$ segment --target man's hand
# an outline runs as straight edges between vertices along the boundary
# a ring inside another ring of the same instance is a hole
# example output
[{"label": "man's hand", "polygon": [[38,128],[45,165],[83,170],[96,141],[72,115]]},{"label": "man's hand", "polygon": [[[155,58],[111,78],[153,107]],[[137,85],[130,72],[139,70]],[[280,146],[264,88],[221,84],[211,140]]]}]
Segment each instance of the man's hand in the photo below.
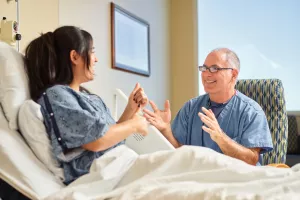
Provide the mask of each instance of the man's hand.
[{"label": "man's hand", "polygon": [[218,145],[224,154],[244,161],[249,164],[254,165],[258,162],[259,158],[259,154],[261,150],[261,148],[247,148],[237,143],[225,134],[220,127],[216,118],[215,117],[214,113],[210,110],[208,110],[203,107],[202,110],[205,114],[205,115],[199,112],[198,114],[200,118],[202,121],[206,126],[202,126],[203,130],[210,134],[211,139],[218,144]]},{"label": "man's hand", "polygon": [[144,114],[144,117],[149,121],[151,125],[155,126],[164,136],[175,148],[182,146],[177,140],[174,136],[171,129],[170,123],[171,119],[171,115],[170,104],[168,100],[165,101],[164,110],[159,110],[153,101],[150,101],[150,104],[154,112],[151,111],[146,109],[143,110]]},{"label": "man's hand", "polygon": [[171,116],[170,104],[168,100],[166,100],[164,108],[164,110],[159,110],[156,105],[153,101],[150,101],[150,104],[154,112],[150,111],[151,110],[145,109],[143,110],[144,114],[144,117],[154,126],[160,131],[163,132],[170,126]]},{"label": "man's hand", "polygon": [[220,139],[220,138],[224,136],[224,134],[218,123],[217,119],[216,119],[214,114],[211,109],[207,110],[206,108],[202,107],[202,110],[205,114],[199,112],[198,115],[199,116],[201,120],[206,126],[202,126],[202,129],[206,132],[210,134],[211,139],[215,142]]}]

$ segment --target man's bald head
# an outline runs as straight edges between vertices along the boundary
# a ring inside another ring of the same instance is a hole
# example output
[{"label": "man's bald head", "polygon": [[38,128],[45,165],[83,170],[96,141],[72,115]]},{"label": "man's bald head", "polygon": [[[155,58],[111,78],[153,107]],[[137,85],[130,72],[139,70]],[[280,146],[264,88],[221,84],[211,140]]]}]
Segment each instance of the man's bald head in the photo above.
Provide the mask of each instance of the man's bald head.
[{"label": "man's bald head", "polygon": [[219,54],[222,58],[223,59],[227,62],[229,66],[228,67],[234,68],[240,71],[240,61],[236,53],[231,50],[227,48],[218,48],[213,50],[208,54]]}]

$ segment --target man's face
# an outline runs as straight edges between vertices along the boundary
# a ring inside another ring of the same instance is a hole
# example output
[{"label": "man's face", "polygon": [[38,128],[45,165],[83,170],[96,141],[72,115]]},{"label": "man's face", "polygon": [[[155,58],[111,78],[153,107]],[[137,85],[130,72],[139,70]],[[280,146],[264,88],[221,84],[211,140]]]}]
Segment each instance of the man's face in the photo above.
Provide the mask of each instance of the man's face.
[{"label": "man's face", "polygon": [[[201,74],[202,78],[202,83],[204,87],[205,92],[211,94],[216,94],[220,93],[221,94],[234,88],[237,75],[238,71],[236,69],[230,70],[232,69],[228,69],[226,70],[220,70],[216,72],[212,73],[208,70],[207,70]],[[232,68],[226,60],[226,57],[224,53],[218,52],[211,52],[207,57],[204,63],[205,66],[209,68],[213,66],[217,66],[220,68]]]}]

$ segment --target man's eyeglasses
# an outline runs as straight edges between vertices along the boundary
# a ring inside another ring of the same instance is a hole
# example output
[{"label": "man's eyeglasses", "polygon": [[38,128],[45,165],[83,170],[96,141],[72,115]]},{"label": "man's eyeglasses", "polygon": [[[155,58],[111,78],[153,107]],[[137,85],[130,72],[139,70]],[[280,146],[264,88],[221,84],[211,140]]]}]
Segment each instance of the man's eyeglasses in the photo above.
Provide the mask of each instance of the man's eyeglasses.
[{"label": "man's eyeglasses", "polygon": [[222,68],[216,65],[212,65],[211,67],[208,67],[204,65],[203,66],[199,66],[199,71],[204,72],[208,70],[209,71],[212,73],[215,73],[222,70],[226,70],[230,69],[233,70],[233,68]]}]

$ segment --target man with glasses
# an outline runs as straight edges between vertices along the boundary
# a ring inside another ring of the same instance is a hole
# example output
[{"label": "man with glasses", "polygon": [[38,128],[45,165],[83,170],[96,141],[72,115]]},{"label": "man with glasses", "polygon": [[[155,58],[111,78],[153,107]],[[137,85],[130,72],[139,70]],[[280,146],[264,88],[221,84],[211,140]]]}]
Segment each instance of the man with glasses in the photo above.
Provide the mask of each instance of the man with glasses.
[{"label": "man with glasses", "polygon": [[240,68],[240,61],[236,54],[232,51],[226,48],[221,48],[213,50],[207,57],[203,65],[198,67],[201,72],[202,82],[206,94],[194,98],[185,103],[176,116],[171,126],[171,114],[169,101],[166,101],[164,110],[159,110],[153,101],[149,101],[154,112],[144,109],[144,115],[148,121],[158,129],[170,142],[173,146],[177,148],[183,145],[194,145],[207,147],[224,154],[244,161],[253,165],[260,165],[262,158],[262,154],[273,149],[271,136],[266,118],[264,112],[258,103],[236,90],[235,87]]}]

